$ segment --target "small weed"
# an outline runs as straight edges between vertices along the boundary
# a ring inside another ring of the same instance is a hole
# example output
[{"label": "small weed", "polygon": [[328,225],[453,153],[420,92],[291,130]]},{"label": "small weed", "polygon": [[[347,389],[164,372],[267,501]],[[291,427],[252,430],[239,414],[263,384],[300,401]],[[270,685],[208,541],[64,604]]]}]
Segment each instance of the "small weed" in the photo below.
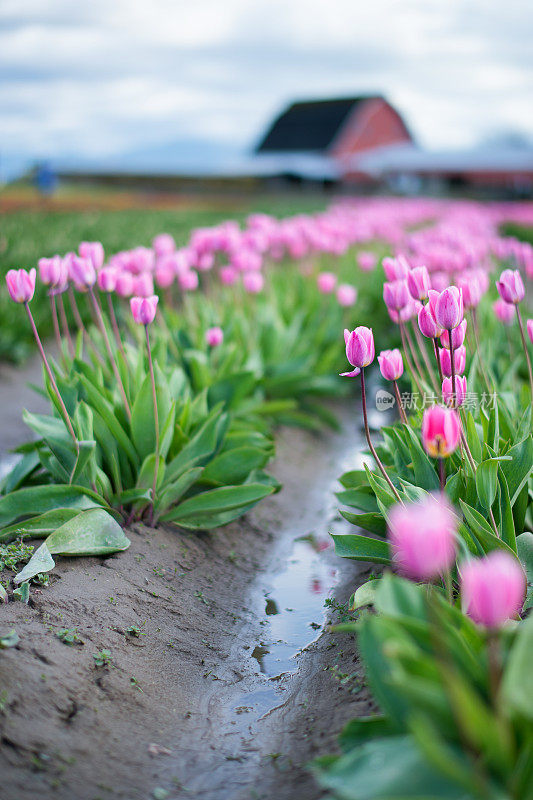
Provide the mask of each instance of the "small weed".
[{"label": "small weed", "polygon": [[126,630],[126,634],[139,639],[140,636],[146,635],[146,632],[141,629],[145,624],[144,621],[141,627],[134,625],[129,626]]},{"label": "small weed", "polygon": [[112,656],[110,651],[106,649],[102,649],[102,650],[94,654],[93,653],[94,664],[96,668],[101,668],[106,667],[112,664]]},{"label": "small weed", "polygon": [[143,690],[140,685],[137,679],[133,676],[131,676],[130,679],[130,685],[135,688],[139,690],[143,694]]},{"label": "small weed", "polygon": [[209,601],[205,598],[202,591],[198,590],[197,589],[194,593],[196,597],[198,597],[205,605],[209,605]]},{"label": "small weed", "polygon": [[50,575],[47,573],[40,573],[35,576],[31,579],[33,584],[45,587],[49,586],[50,580]]},{"label": "small weed", "polygon": [[117,605],[118,601],[117,600],[115,597],[112,596],[108,598],[108,602],[113,605]]},{"label": "small weed", "polygon": [[27,604],[29,600],[30,592],[30,588],[29,581],[26,581],[23,583],[13,591],[13,598]]},{"label": "small weed", "polygon": [[0,544],[0,571],[5,568],[15,571],[19,563],[28,561],[31,556],[32,556],[34,548],[32,545],[26,545],[22,539],[6,544]]},{"label": "small weed", "polygon": [[0,714],[6,713],[5,712],[8,701],[8,694],[7,690],[3,690],[0,694]]},{"label": "small weed", "polygon": [[77,628],[70,629],[68,628],[62,628],[56,632],[56,636],[66,645],[84,645],[84,640],[77,634]]}]

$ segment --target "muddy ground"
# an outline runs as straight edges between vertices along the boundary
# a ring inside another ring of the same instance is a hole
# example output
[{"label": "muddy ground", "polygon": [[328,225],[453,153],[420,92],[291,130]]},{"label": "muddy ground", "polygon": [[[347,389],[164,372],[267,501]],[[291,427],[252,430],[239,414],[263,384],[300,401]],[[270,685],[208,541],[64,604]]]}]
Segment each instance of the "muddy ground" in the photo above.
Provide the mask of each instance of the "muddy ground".
[{"label": "muddy ground", "polygon": [[[278,432],[278,455],[271,469],[284,485],[282,492],[264,501],[243,520],[217,531],[199,535],[168,529],[151,530],[139,524],[130,530],[131,549],[112,558],[60,559],[47,587],[32,592],[29,606],[13,601],[0,609],[0,633],[15,627],[21,638],[18,647],[0,652],[0,799],[9,800],[36,798],[70,800],[174,798],[312,800],[322,795],[306,765],[315,757],[335,751],[337,733],[350,718],[372,709],[352,635],[328,633],[326,623],[343,615],[339,608],[369,570],[337,558],[326,545],[328,529],[343,530],[334,509],[335,476],[356,463],[361,441],[352,421],[357,417],[345,407],[339,409],[345,425],[343,433],[318,436],[291,429]],[[67,646],[56,634],[62,629],[74,630],[82,642]],[[94,656],[103,650],[110,651],[110,664],[97,667]],[[1,443],[21,438],[20,422]],[[326,610],[322,605],[328,594],[335,599]]]}]

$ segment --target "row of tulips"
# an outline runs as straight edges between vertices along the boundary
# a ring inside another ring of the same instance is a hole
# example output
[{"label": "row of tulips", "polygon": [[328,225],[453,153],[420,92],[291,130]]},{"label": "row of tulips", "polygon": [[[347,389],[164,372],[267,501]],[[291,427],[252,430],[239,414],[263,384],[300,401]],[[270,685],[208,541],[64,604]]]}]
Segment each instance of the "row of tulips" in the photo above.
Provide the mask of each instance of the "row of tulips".
[{"label": "row of tulips", "polygon": [[[373,539],[359,533],[333,536],[339,556],[386,565],[392,571],[359,587],[352,599],[351,610],[360,614],[356,622],[340,625],[339,630],[356,633],[370,684],[381,710],[378,715],[352,720],[341,735],[342,755],[317,762],[314,769],[332,797],[377,800],[394,797],[516,799],[530,798],[533,778],[533,716],[528,665],[533,659],[533,595],[533,453],[532,418],[533,384],[528,338],[533,346],[533,319],[524,326],[521,307],[526,304],[526,290],[520,268],[531,278],[528,249],[492,246],[510,264],[494,283],[497,293],[492,320],[482,300],[490,289],[490,265],[469,266],[465,273],[452,261],[449,286],[443,286],[409,249],[384,260],[383,296],[390,318],[398,325],[402,349],[384,350],[377,356],[382,379],[392,383],[401,418],[395,425],[381,429],[382,441],[376,445],[371,438],[364,376],[376,357],[373,331],[363,325],[344,332],[347,359],[353,368],[343,376],[360,378],[363,425],[376,472],[367,467],[342,475],[340,501],[364,513],[341,512],[351,523],[375,535]],[[412,389],[430,399],[408,416],[402,407],[398,381],[405,381],[404,359],[410,373]],[[503,375],[500,371],[501,322],[508,325],[514,318],[518,335],[508,351]],[[468,382],[473,391],[493,399],[493,408],[467,407],[467,365],[469,360]],[[468,325],[473,331],[471,359],[465,346]],[[428,231],[415,235],[427,245]]]}]

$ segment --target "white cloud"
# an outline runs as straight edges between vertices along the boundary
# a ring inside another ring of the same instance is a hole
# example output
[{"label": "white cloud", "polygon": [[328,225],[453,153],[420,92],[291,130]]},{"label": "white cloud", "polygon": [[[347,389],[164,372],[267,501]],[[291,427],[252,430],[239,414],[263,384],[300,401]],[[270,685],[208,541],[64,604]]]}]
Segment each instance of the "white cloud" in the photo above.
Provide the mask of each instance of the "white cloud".
[{"label": "white cloud", "polygon": [[412,130],[424,144],[437,147],[468,144],[496,129],[518,129],[533,135],[533,59],[522,0],[506,0],[504,11],[497,0],[372,0],[195,0],[93,0],[83,5],[62,0],[3,0],[0,9],[0,149],[29,155],[106,154],[196,136],[247,145],[255,139],[272,114],[293,97],[382,92],[398,105]]}]

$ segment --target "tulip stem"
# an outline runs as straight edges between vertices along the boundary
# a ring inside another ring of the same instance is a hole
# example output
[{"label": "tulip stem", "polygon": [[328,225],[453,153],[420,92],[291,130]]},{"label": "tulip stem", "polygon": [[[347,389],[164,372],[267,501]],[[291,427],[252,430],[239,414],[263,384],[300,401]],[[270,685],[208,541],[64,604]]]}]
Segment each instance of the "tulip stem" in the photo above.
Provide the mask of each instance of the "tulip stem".
[{"label": "tulip stem", "polygon": [[472,325],[477,355],[478,353],[478,360],[483,379],[488,392],[490,394],[494,392],[494,388],[490,384],[486,372],[480,346],[478,326],[477,313],[476,309],[472,306],[471,313]]},{"label": "tulip stem", "polygon": [[121,353],[126,364],[127,364],[126,357],[121,337],[117,319],[111,294],[109,291],[107,294],[107,300],[110,318],[117,346]]},{"label": "tulip stem", "polygon": [[159,421],[158,414],[157,397],[154,373],[150,342],[148,325],[145,325],[145,329],[148,357],[150,376],[152,388],[153,407],[154,415],[155,438],[156,442],[155,451],[155,459],[154,474],[152,488],[152,499],[149,519],[151,524],[153,524],[154,514],[154,507],[157,483],[158,476],[160,443],[159,436]]},{"label": "tulip stem", "polygon": [[75,350],[70,331],[66,314],[63,296],[62,292],[59,296],[59,313],[63,330],[63,334],[67,340],[70,357],[74,358],[75,354]]},{"label": "tulip stem", "polygon": [[[435,356],[437,363],[441,388],[444,379],[443,375],[441,362],[439,352],[438,338],[437,340],[436,336],[433,340],[434,350]],[[442,392],[442,387],[441,390]]]},{"label": "tulip stem", "polygon": [[49,294],[49,299],[51,308],[53,324],[54,333],[57,346],[61,355],[63,353],[61,337],[55,297],[52,290]]},{"label": "tulip stem", "polygon": [[111,347],[107,331],[100,306],[92,287],[89,287],[89,294],[94,310],[99,328],[102,334],[112,369],[122,397],[128,420],[131,421],[131,411],[125,390],[115,358],[113,353]]},{"label": "tulip stem", "polygon": [[399,321],[399,326],[404,354],[410,372],[420,395],[423,396],[423,392],[410,357],[406,339],[405,335],[405,331],[403,323]]},{"label": "tulip stem", "polygon": [[402,404],[398,385],[396,380],[393,380],[394,391],[398,407],[400,417],[403,423],[408,424],[408,422],[406,414]]},{"label": "tulip stem", "polygon": [[105,363],[100,354],[96,346],[92,340],[82,320],[72,286],[69,286],[68,292],[72,312],[74,316],[75,322],[82,334],[82,338],[87,340],[87,341],[94,353],[101,366],[104,367]]},{"label": "tulip stem", "polygon": [[521,313],[519,309],[518,303],[515,305],[516,311],[522,343],[526,359],[529,376],[530,389],[532,400],[533,398],[533,371],[531,361],[529,354],[525,337],[523,323]]},{"label": "tulip stem", "polygon": [[403,506],[403,502],[399,494],[387,473],[372,443],[369,430],[367,414],[366,395],[364,373],[364,367],[362,367],[360,372],[361,378],[362,407],[365,433],[368,445],[374,459],[384,478],[388,484],[398,502],[400,502]]},{"label": "tulip stem", "polygon": [[446,477],[444,461],[443,457],[439,456],[438,459],[439,479],[441,492],[445,492],[446,481]]},{"label": "tulip stem", "polygon": [[40,355],[51,385],[58,401],[65,424],[74,444],[76,452],[76,460],[69,481],[71,484],[76,465],[79,455],[79,443],[75,433],[67,410],[58,388],[57,384],[45,353],[28,301],[24,303],[30,322],[31,328],[39,350]]},{"label": "tulip stem", "polygon": [[423,339],[418,327],[418,326],[413,323],[412,324],[413,329],[418,346],[423,358],[426,369],[428,373],[431,384],[436,391],[439,391],[436,383],[433,369],[432,369]]}]

